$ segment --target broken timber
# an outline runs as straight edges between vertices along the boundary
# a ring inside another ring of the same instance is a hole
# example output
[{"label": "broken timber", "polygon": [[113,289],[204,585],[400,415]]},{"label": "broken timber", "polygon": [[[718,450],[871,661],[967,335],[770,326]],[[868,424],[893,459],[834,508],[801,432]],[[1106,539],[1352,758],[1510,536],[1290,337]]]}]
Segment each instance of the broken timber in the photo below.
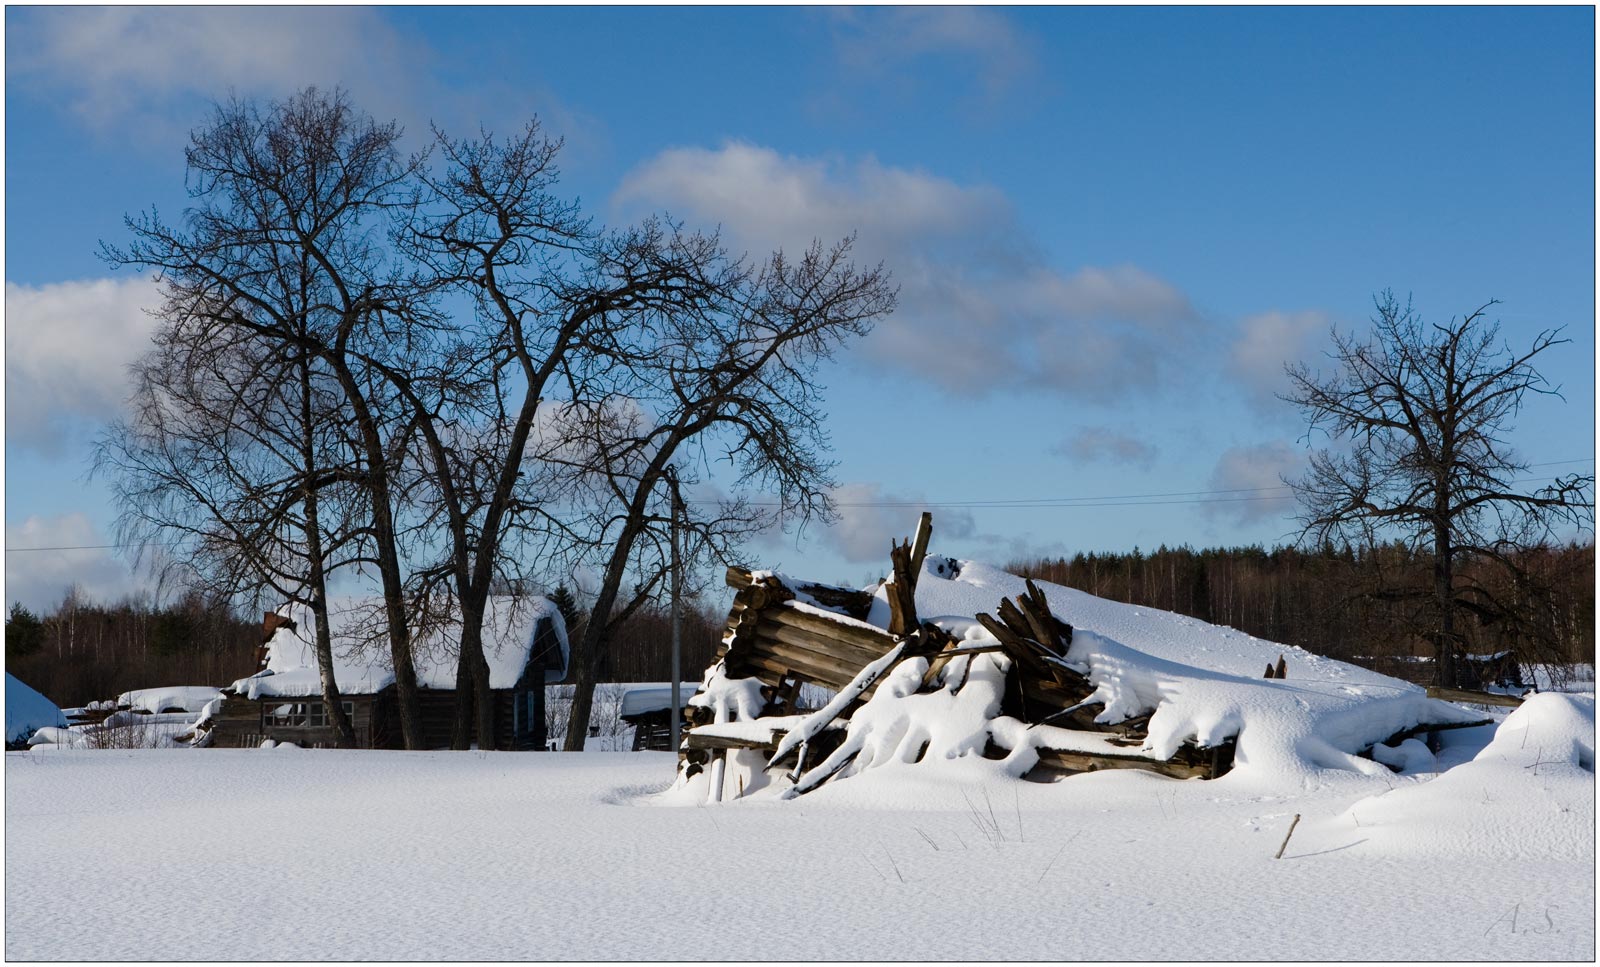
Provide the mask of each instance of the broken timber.
[{"label": "broken timber", "polygon": [[[887,630],[868,623],[875,596],[871,592],[783,578],[774,574],[729,566],[725,583],[736,591],[718,658],[728,679],[758,678],[767,702],[761,717],[794,713],[798,688],[807,682],[836,692],[857,691],[785,743],[786,730],[773,730],[768,740],[719,737],[714,729],[688,731],[680,753],[689,765],[688,774],[734,749],[760,750],[770,755],[769,768],[794,760],[796,779],[807,762],[825,762],[844,737],[838,725],[874,694],[877,685],[896,662],[914,658],[928,659],[921,690],[964,687],[972,656],[1000,652],[1010,661],[1002,713],[1028,723],[1101,736],[1098,744],[1127,747],[1128,752],[1049,748],[1051,729],[1040,732],[1038,763],[1027,777],[1040,779],[1102,769],[1141,769],[1179,778],[1215,778],[1232,767],[1233,741],[1210,749],[1185,745],[1167,761],[1136,753],[1145,740],[1149,715],[1111,724],[1094,721],[1102,707],[1090,700],[1095,691],[1082,668],[1070,663],[1073,627],[1052,613],[1044,594],[1031,580],[1018,598],[1001,600],[993,613],[974,616],[995,640],[992,644],[963,644],[934,624],[918,620],[914,593],[926,559],[932,514],[922,514],[913,540],[891,543],[892,574],[881,589],[890,614]],[[810,776],[797,789],[813,788],[844,767],[842,759]],[[962,656],[969,659],[956,680],[940,685],[945,669]],[[901,653],[874,674],[861,673],[897,648]],[[707,725],[709,711],[691,707],[691,725]],[[997,747],[990,751],[1001,756],[1010,751]]]}]

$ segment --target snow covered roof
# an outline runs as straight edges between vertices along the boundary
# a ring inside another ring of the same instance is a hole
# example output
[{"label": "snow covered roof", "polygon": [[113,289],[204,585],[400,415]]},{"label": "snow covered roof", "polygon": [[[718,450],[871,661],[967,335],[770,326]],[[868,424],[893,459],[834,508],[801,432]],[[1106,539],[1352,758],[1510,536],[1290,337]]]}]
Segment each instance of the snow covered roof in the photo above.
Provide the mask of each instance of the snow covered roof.
[{"label": "snow covered roof", "polygon": [[61,709],[40,693],[7,672],[6,677],[5,700],[6,740],[8,745],[19,741],[40,728],[64,727],[68,724]]},{"label": "snow covered roof", "polygon": [[182,712],[198,712],[221,694],[218,688],[207,686],[170,686],[134,690],[123,693],[116,699],[116,706],[152,713],[160,713],[170,709]]},{"label": "snow covered roof", "polygon": [[[484,651],[489,668],[491,689],[512,689],[521,678],[535,648],[551,648],[544,682],[555,682],[565,677],[569,651],[563,619],[553,602],[538,596],[498,596],[490,598],[484,624]],[[381,598],[351,597],[331,600],[329,605],[335,680],[343,694],[373,694],[394,682]],[[256,675],[234,682],[230,689],[248,698],[316,695],[322,691],[315,650],[315,619],[308,606],[295,604],[278,610],[294,624],[279,627],[268,640],[266,669]],[[459,648],[459,619],[455,618],[412,634],[418,685],[431,689],[454,689]]]},{"label": "snow covered roof", "polygon": [[[623,694],[619,715],[624,718],[669,709],[671,705],[671,683],[646,683],[630,685]],[[686,705],[699,688],[699,682],[683,682],[680,686],[680,701]]]}]

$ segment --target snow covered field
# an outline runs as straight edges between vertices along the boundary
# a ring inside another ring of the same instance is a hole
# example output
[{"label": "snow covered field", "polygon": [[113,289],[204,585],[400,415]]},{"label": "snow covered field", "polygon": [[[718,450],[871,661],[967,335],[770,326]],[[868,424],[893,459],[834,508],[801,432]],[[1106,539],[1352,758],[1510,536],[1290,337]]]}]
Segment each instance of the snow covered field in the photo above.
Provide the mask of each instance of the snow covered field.
[{"label": "snow covered field", "polygon": [[[1440,758],[1440,778],[1329,771],[1310,784],[1270,795],[1228,780],[1183,782],[1127,771],[1087,774],[1049,785],[999,780],[986,760],[944,763],[923,772],[877,770],[789,802],[736,801],[712,807],[670,805],[673,757],[662,753],[517,754],[259,750],[50,750],[6,755],[6,958],[16,959],[1192,959],[1594,959],[1593,699],[1541,695],[1500,727],[1457,732]],[[1282,860],[1273,860],[1294,813],[1303,815]]]},{"label": "snow covered field", "polygon": [[[1047,586],[1052,605],[1076,624],[1073,651],[1109,707],[1154,708],[1152,744],[1229,731],[1239,737],[1235,770],[1214,781],[1180,781],[1129,769],[1075,775],[1050,784],[1020,781],[1027,764],[984,758],[969,740],[994,713],[973,720],[945,756],[880,755],[874,765],[788,801],[775,785],[725,783],[728,801],[708,806],[705,774],[674,787],[674,755],[628,752],[618,687],[599,700],[602,733],[583,754],[39,747],[5,757],[6,957],[10,960],[592,959],[607,960],[1593,960],[1595,955],[1595,699],[1589,694],[1537,694],[1492,725],[1445,731],[1437,757],[1418,738],[1371,752],[1398,773],[1356,753],[1414,722],[1431,705],[1418,688],[1351,666],[1193,620]],[[1019,591],[1020,579],[965,561],[958,577],[925,575],[917,590],[919,614],[964,617]],[[891,680],[857,716],[880,707],[888,748],[903,737]],[[1287,655],[1289,679],[1257,678],[1279,654]]]}]

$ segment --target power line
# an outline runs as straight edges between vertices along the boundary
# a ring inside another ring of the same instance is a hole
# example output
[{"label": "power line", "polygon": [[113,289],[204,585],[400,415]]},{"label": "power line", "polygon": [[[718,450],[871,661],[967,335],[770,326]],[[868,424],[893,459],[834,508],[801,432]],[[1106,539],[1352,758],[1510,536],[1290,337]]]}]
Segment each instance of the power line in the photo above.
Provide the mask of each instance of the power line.
[{"label": "power line", "polygon": [[[1061,509],[1189,505],[1289,499],[1292,495],[1290,486],[1104,496],[938,501],[881,501],[835,502],[834,506],[855,508],[1040,509]],[[5,548],[5,553],[48,552],[91,550],[130,549],[136,547],[176,547],[202,538],[195,536],[168,542],[142,542],[134,544],[116,544]],[[1528,464],[1529,469],[1594,462],[1594,458]],[[710,506],[717,502],[685,500],[685,505]],[[1512,484],[1549,478],[1536,476],[1513,479]],[[749,506],[782,506],[777,502],[752,502]],[[1255,496],[1212,496],[1223,494],[1255,494]],[[1155,499],[1189,496],[1196,499]]]}]

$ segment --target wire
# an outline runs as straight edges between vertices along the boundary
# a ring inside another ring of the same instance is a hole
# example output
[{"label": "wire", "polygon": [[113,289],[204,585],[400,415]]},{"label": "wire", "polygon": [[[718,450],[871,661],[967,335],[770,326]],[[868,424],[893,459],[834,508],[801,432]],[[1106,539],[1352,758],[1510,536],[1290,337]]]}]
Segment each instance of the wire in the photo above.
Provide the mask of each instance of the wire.
[{"label": "wire", "polygon": [[[856,508],[887,508],[1013,509],[1090,508],[1191,505],[1291,499],[1293,493],[1266,493],[1272,491],[1292,491],[1288,486],[1106,496],[939,501],[925,500],[835,502],[834,506]],[[5,553],[47,552],[120,549],[138,547],[174,547],[201,539],[197,536],[170,542],[144,542],[136,544],[116,544],[6,548]],[[1593,462],[1594,458],[1529,464],[1528,469]],[[715,501],[685,500],[685,504],[714,507]],[[1543,477],[1522,477],[1510,482],[1518,483],[1548,478]],[[782,506],[777,502],[752,502],[749,506]],[[1258,495],[1225,497],[1213,495],[1242,493]],[[1166,500],[1168,497],[1192,497],[1197,499]]]}]

